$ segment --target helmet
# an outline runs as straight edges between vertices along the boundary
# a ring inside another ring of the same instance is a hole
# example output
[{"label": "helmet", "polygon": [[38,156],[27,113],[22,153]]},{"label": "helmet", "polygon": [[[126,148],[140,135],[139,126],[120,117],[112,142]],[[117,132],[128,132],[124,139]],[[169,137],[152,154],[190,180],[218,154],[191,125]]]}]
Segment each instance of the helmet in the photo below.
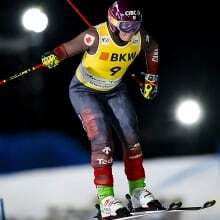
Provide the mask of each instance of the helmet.
[{"label": "helmet", "polygon": [[141,26],[142,16],[141,10],[137,8],[134,4],[132,0],[117,0],[112,4],[108,10],[108,20],[109,26],[112,32],[114,32],[117,30],[122,31],[127,33],[132,32],[137,32]]}]

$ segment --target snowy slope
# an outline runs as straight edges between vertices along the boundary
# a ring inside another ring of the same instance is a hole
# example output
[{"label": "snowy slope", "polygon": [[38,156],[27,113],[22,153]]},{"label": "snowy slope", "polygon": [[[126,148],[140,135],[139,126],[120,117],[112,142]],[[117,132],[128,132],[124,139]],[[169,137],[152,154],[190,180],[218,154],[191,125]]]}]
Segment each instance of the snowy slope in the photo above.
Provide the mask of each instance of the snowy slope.
[{"label": "snowy slope", "polygon": [[[6,175],[0,176],[0,197],[4,198],[7,216],[17,216],[22,219],[28,216],[33,216],[39,219],[43,218],[46,214],[47,209],[52,206],[65,207],[73,207],[76,209],[93,209],[95,201],[95,189],[93,186],[93,175],[92,170],[89,165],[84,165],[80,166],[74,166],[52,169],[44,169],[10,175]],[[206,211],[202,211],[198,213],[187,213],[182,215],[181,220],[220,220],[220,207],[219,203],[220,195],[220,159],[216,156],[210,154],[205,156],[183,157],[146,160],[144,163],[148,179],[147,184],[150,190],[159,198],[163,200],[173,200],[179,198],[183,200],[184,204],[191,205],[200,205],[202,201],[216,199],[217,203],[216,206],[211,208]],[[115,163],[113,168],[115,179],[115,191],[117,196],[122,199],[127,192],[127,182],[123,172],[123,167],[121,163]]]}]

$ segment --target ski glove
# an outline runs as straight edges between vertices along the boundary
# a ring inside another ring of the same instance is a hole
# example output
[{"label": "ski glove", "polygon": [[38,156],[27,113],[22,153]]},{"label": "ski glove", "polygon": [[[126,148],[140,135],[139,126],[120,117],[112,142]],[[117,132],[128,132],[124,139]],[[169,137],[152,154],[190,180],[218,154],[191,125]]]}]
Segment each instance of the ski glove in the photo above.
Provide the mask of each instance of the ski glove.
[{"label": "ski glove", "polygon": [[146,74],[145,77],[145,82],[143,87],[141,88],[140,89],[141,92],[144,97],[144,98],[149,99],[154,99],[158,91],[158,75],[156,74]]},{"label": "ski glove", "polygon": [[47,52],[41,56],[42,63],[45,67],[50,68],[48,69],[55,68],[60,62],[60,61],[56,55],[52,52]]}]

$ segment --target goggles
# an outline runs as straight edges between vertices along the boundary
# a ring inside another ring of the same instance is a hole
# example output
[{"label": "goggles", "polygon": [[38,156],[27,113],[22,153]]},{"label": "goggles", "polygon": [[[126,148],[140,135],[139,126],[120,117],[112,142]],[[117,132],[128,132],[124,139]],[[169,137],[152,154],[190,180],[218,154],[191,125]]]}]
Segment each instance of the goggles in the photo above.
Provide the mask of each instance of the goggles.
[{"label": "goggles", "polygon": [[112,24],[118,28],[118,30],[126,33],[136,32],[140,29],[141,25],[141,21],[119,21],[115,19],[112,16],[111,20]]}]

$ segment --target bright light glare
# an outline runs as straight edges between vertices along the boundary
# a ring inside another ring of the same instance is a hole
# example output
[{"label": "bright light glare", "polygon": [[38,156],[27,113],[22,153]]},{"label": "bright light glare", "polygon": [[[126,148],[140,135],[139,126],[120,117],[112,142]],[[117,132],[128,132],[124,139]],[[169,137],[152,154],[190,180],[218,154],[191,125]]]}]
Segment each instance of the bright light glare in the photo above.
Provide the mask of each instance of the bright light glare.
[{"label": "bright light glare", "polygon": [[176,113],[177,119],[184,124],[190,125],[195,123],[198,122],[201,117],[201,109],[199,104],[194,100],[187,100],[180,103],[180,104],[177,108]]},{"label": "bright light glare", "polygon": [[39,33],[45,30],[48,24],[48,19],[47,17],[40,9],[36,8],[33,8],[29,9],[24,13],[22,17],[22,21],[23,25],[27,30]]}]

